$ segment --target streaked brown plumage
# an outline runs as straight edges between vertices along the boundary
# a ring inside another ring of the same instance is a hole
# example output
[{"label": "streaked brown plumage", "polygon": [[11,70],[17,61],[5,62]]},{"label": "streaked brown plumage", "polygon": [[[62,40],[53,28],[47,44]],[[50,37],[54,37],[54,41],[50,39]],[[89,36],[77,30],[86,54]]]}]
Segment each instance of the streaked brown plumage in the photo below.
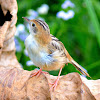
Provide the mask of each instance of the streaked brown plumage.
[{"label": "streaked brown plumage", "polygon": [[70,63],[74,65],[81,73],[86,75],[89,76],[89,75],[78,63],[74,61],[72,57],[70,56],[68,52],[65,48],[62,42],[57,39],[57,38],[50,34],[50,30],[47,24],[46,23],[46,22],[36,19],[30,20],[24,17],[23,18],[29,23],[30,27],[30,30],[29,28],[30,34],[27,38],[25,42],[26,47],[28,51],[29,56],[30,58],[36,66],[41,68],[41,72],[39,71],[35,74],[32,75],[34,76],[41,73],[42,71],[42,69],[49,71],[50,70],[55,70],[60,69],[60,72],[57,79],[53,85],[52,87],[56,87],[58,82],[61,71],[65,64]]}]

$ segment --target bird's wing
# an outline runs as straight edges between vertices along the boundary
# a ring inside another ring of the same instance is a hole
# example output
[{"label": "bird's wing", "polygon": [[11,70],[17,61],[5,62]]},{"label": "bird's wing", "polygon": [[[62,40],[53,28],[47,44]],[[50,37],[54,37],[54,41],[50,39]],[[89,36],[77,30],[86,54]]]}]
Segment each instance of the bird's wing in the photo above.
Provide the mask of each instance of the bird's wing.
[{"label": "bird's wing", "polygon": [[64,61],[67,63],[70,63],[74,65],[78,71],[79,70],[83,75],[88,75],[86,76],[90,77],[88,73],[75,61],[74,60],[69,54],[67,50],[65,48],[62,42],[60,42],[57,38],[52,35],[51,36],[52,40],[49,44],[48,46],[49,50],[50,53],[51,51],[51,55],[54,54],[54,56],[58,56],[57,55],[61,58],[60,59],[63,57],[64,58],[68,58],[66,59],[67,61],[68,62]]},{"label": "bird's wing", "polygon": [[55,36],[51,35],[52,40],[51,41],[48,45],[49,53],[51,54],[55,52],[57,52],[64,56],[66,56],[65,52],[65,48],[62,42],[58,40]]}]

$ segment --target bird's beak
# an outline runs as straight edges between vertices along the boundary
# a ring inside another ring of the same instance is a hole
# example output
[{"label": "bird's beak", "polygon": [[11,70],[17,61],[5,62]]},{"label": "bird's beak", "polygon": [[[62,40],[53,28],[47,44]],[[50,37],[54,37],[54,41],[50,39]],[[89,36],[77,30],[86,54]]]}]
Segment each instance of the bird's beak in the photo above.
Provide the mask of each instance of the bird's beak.
[{"label": "bird's beak", "polygon": [[29,23],[30,23],[30,19],[29,19],[25,17],[21,17],[23,18]]}]

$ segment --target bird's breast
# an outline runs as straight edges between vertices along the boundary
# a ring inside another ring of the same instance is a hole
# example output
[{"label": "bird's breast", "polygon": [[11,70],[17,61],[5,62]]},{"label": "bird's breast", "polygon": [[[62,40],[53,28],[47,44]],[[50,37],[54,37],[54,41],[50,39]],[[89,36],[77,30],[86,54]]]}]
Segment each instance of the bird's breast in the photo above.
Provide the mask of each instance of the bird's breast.
[{"label": "bird's breast", "polygon": [[49,55],[45,48],[41,47],[32,37],[30,34],[25,41],[25,45],[28,52],[28,54],[30,58],[36,66],[41,67],[45,65],[46,64],[47,65],[53,61],[53,58],[51,56],[47,56]]},{"label": "bird's breast", "polygon": [[26,38],[25,43],[26,49],[27,49],[29,54],[36,54],[38,52],[38,48],[39,48],[37,43],[31,35],[30,35]]}]

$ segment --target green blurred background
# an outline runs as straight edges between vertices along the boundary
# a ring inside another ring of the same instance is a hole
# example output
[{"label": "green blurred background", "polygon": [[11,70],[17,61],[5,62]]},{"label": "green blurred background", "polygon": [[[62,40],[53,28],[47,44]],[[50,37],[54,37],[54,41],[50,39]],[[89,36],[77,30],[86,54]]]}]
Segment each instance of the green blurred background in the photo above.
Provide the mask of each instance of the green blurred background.
[{"label": "green blurred background", "polygon": [[[69,53],[74,59],[76,61],[83,67],[86,69],[92,78],[92,79],[96,79],[100,78],[100,22],[100,0],[51,0],[17,0],[18,6],[18,13],[17,30],[15,37],[16,49],[16,53],[18,60],[22,66],[25,70],[32,70],[35,68],[36,68],[32,63],[29,58],[26,49],[25,51],[25,47],[24,42],[29,33],[27,23],[21,18],[23,17],[27,17],[31,19],[37,18],[35,19],[41,19],[47,22],[49,26],[51,34],[52,34],[57,37],[60,41],[62,41]],[[69,66],[65,66],[62,71],[62,75],[73,72],[77,72],[77,70],[70,64],[67,65]],[[58,71],[50,71],[49,73],[53,75],[58,75]]]}]

